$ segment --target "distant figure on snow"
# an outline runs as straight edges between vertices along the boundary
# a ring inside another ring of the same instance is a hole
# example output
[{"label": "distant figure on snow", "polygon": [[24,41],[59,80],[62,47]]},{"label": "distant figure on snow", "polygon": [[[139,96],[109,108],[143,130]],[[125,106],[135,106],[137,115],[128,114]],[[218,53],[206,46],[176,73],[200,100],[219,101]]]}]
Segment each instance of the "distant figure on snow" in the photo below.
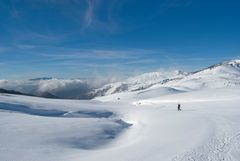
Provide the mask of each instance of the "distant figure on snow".
[{"label": "distant figure on snow", "polygon": [[178,104],[178,111],[181,111],[181,106],[182,105]]}]

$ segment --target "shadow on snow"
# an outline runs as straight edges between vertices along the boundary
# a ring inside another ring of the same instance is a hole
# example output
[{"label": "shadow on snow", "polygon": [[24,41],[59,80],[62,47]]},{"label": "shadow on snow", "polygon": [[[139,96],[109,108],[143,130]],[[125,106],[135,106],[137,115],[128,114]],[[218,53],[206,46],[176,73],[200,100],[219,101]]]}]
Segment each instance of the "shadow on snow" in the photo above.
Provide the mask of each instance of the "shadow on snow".
[{"label": "shadow on snow", "polygon": [[74,148],[89,150],[90,149],[95,149],[108,143],[115,138],[128,127],[132,126],[132,124],[127,123],[120,119],[115,119],[113,118],[114,114],[113,112],[105,111],[83,111],[85,110],[72,112],[58,110],[44,109],[39,109],[31,108],[27,106],[23,105],[6,103],[0,103],[0,110],[11,111],[16,112],[33,115],[48,117],[74,118],[100,118],[107,119],[112,122],[111,126],[102,127],[100,132],[97,134],[90,134],[87,136],[82,137],[78,136],[73,137],[67,136],[66,137],[55,140],[58,144],[62,144],[69,147]]},{"label": "shadow on snow", "polygon": [[33,115],[51,117],[58,117],[77,118],[108,118],[114,115],[113,112],[103,111],[81,111],[71,112],[58,110],[48,109],[38,109],[27,107],[29,106],[15,104],[5,103],[0,103],[0,110],[4,110],[18,112]]}]

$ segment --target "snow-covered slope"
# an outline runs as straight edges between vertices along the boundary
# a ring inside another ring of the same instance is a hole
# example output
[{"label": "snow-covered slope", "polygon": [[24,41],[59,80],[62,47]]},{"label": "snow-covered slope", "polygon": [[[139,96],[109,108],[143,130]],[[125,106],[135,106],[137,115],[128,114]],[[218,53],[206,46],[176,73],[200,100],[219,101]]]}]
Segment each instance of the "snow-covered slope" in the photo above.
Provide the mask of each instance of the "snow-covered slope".
[{"label": "snow-covered slope", "polygon": [[[240,157],[240,116],[239,99],[240,91],[238,87],[227,87],[227,88],[196,91],[192,92],[177,93],[169,95],[153,96],[147,99],[144,94],[137,102],[141,102],[141,104],[134,104],[136,100],[126,96],[126,102],[122,102],[108,97],[105,103],[100,101],[105,97],[98,97],[99,101],[89,100],[85,101],[75,100],[66,100],[50,99],[4,94],[0,94],[0,160],[6,160],[63,161],[104,161],[108,160],[121,161],[199,161],[239,161]],[[178,112],[175,105],[180,102],[183,110]],[[123,95],[128,93],[120,93]]]},{"label": "snow-covered slope", "polygon": [[145,92],[146,90],[150,91],[154,91],[161,90],[166,88],[170,88],[176,90],[183,91],[196,90],[200,90],[206,88],[223,88],[229,86],[236,86],[240,85],[240,60],[231,60],[211,66],[202,70],[190,73],[178,71],[167,73],[162,73],[158,72],[148,73],[138,76],[131,78],[124,82],[119,82],[106,85],[103,87],[94,91],[96,96],[103,96],[110,95],[123,92],[128,92],[141,91]]},{"label": "snow-covered slope", "polygon": [[222,88],[230,86],[239,86],[240,84],[240,60],[231,60],[233,61],[228,61],[218,64],[214,65],[202,70],[194,72],[182,78],[182,79],[170,81],[165,83],[163,86],[187,90],[197,90],[209,88]]},{"label": "snow-covered slope", "polygon": [[169,81],[175,79],[180,79],[187,75],[188,75],[188,73],[180,71],[176,70],[178,71],[164,72],[157,72],[147,73],[137,76],[128,78],[127,80],[123,82],[119,82],[108,84],[102,87],[102,88],[97,89],[93,92],[93,95],[98,96],[102,96],[109,95],[117,93],[126,92],[130,92],[144,90],[156,84],[161,84]]}]

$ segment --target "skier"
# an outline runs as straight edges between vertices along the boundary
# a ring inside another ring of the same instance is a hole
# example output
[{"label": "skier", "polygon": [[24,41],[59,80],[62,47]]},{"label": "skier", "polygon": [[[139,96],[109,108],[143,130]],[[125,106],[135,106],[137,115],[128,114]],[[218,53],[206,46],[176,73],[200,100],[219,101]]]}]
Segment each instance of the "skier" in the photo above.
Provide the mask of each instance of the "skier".
[{"label": "skier", "polygon": [[178,111],[181,111],[181,107],[179,103],[178,106]]}]

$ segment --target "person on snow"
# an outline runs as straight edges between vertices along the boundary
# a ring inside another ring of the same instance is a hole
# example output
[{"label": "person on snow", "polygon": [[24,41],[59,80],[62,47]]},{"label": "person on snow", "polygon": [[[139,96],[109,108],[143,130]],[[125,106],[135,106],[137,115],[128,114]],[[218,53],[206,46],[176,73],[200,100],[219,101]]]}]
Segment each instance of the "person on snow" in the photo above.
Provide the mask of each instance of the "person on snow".
[{"label": "person on snow", "polygon": [[178,104],[178,111],[181,111],[181,106],[182,105]]}]

